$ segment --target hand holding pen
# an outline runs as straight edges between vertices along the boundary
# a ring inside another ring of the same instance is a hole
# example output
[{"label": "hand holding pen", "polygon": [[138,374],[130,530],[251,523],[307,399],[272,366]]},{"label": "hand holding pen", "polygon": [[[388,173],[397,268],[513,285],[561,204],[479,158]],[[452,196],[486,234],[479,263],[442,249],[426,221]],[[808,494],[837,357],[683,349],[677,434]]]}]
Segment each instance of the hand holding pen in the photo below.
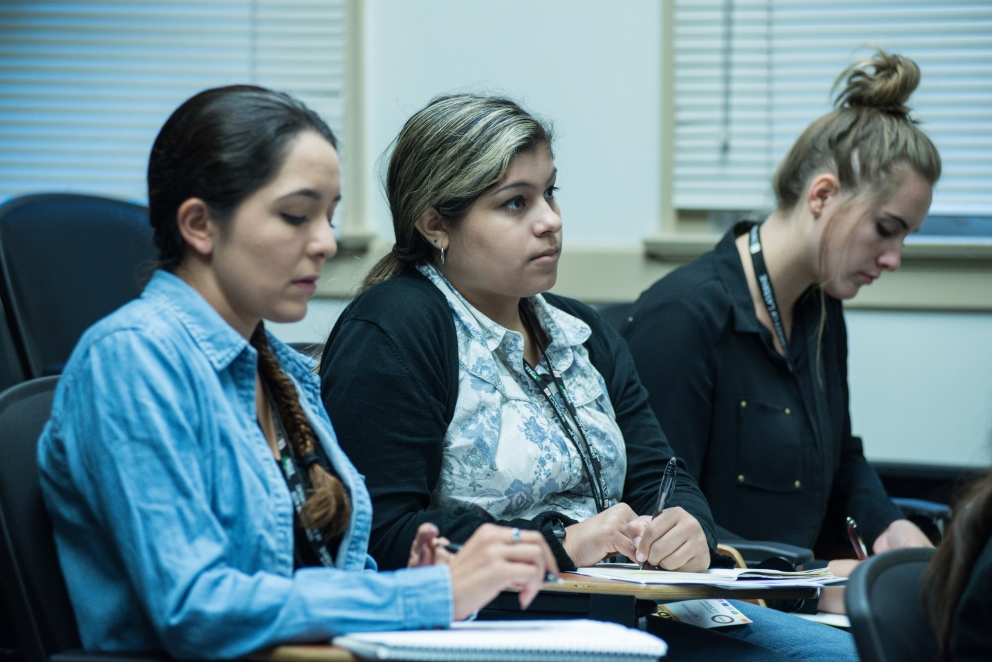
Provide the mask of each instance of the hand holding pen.
[{"label": "hand holding pen", "polygon": [[868,557],[868,553],[865,544],[860,536],[856,522],[851,516],[846,517],[846,524],[847,532],[855,552],[859,561],[865,561]]},{"label": "hand holding pen", "polygon": [[[677,467],[676,458],[673,456],[669,461],[666,467],[660,482],[658,495],[654,512],[652,516],[652,521],[658,517],[665,509],[675,488]],[[646,559],[640,563],[640,569],[644,569],[648,559]]]}]

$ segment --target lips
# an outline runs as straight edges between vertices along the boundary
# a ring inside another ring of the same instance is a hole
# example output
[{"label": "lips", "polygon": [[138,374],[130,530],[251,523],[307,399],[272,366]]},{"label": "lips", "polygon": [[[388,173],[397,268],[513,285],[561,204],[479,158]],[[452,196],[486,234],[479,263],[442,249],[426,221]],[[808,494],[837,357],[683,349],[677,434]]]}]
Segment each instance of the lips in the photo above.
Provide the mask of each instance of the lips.
[{"label": "lips", "polygon": [[560,246],[556,246],[549,249],[532,257],[531,260],[534,261],[544,258],[557,257],[560,252]]}]

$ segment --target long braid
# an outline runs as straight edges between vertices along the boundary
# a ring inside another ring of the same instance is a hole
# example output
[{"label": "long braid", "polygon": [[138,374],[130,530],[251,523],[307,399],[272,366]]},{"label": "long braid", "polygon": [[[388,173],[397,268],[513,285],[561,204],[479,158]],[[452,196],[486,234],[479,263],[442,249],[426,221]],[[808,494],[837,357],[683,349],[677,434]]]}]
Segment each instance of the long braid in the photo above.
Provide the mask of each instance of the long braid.
[{"label": "long braid", "polygon": [[[250,341],[258,352],[260,373],[271,393],[291,446],[298,460],[314,452],[319,439],[301,407],[295,387],[283,371],[268,344],[263,324],[259,322]],[[350,520],[351,508],[346,489],[338,478],[329,474],[317,461],[309,464],[308,473],[311,489],[302,510],[302,523],[305,527],[320,529],[332,538],[342,534]]]}]

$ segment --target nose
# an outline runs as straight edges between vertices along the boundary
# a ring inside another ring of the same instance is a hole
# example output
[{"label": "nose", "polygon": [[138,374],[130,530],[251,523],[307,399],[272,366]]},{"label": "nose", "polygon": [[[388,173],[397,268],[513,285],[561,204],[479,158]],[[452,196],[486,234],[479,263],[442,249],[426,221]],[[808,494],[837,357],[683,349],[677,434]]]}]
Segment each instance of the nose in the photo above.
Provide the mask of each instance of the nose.
[{"label": "nose", "polygon": [[308,253],[313,257],[322,261],[332,258],[337,253],[337,245],[329,219],[325,222],[318,221],[314,223],[315,228],[308,246]]},{"label": "nose", "polygon": [[878,259],[878,265],[883,269],[890,271],[894,271],[898,269],[901,263],[901,253],[903,249],[903,245],[901,241],[897,245],[890,248],[886,248],[881,254]]},{"label": "nose", "polygon": [[548,233],[557,234],[562,228],[562,221],[559,213],[546,199],[540,209],[540,217],[535,227],[535,232],[538,236]]}]

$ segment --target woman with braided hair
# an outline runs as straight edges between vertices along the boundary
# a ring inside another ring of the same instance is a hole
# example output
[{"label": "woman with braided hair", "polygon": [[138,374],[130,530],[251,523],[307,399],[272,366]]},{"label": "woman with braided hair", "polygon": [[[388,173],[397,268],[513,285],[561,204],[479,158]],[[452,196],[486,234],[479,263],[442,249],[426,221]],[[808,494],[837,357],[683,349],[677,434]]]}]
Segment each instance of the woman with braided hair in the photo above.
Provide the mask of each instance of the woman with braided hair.
[{"label": "woman with braided hair", "polygon": [[321,641],[345,632],[446,626],[477,611],[504,589],[516,588],[526,608],[549,573],[559,572],[541,534],[493,525],[479,530],[456,555],[445,553],[435,525],[426,522],[417,532],[406,569],[380,574],[367,551],[372,516],[370,498],[362,478],[340,448],[321,400],[313,363],[265,332],[263,319],[286,322],[302,319],[324,263],[337,249],[329,221],[340,198],[340,171],[334,135],[316,114],[286,95],[255,87],[237,86],[204,91],[184,103],[166,122],[153,146],[148,170],[149,210],[161,262],[141,296],[91,327],[80,341],[61,378],[39,448],[41,483],[83,645],[91,650],[164,651],[181,658],[231,658],[283,642]]}]

